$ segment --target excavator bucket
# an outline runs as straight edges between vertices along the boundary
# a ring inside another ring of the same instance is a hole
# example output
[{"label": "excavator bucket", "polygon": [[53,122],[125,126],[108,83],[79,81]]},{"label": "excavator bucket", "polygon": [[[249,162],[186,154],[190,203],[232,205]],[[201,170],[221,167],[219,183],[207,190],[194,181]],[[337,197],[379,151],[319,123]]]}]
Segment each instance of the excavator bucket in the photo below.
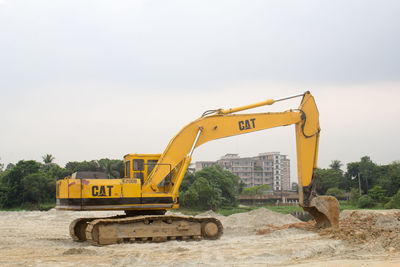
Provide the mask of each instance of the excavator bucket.
[{"label": "excavator bucket", "polygon": [[315,219],[316,223],[316,227],[321,228],[325,228],[332,227],[337,228],[339,225],[339,202],[335,197],[331,196],[317,196],[312,199],[309,206],[302,206],[303,209],[311,214]]}]

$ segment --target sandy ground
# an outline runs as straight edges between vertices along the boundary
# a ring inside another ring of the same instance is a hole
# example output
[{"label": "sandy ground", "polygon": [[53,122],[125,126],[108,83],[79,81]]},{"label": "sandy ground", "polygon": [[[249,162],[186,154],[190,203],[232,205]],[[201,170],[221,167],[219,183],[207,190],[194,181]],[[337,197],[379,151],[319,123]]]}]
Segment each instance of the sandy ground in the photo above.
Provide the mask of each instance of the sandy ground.
[{"label": "sandy ground", "polygon": [[73,242],[69,236],[68,227],[72,220],[79,217],[116,215],[116,212],[79,212],[50,210],[46,212],[0,212],[0,266],[165,266],[198,266],[202,265],[223,266],[400,266],[400,215],[400,210],[380,211],[345,211],[341,216],[341,228],[337,231],[319,231],[307,224],[303,224],[291,215],[284,215],[264,209],[260,209],[246,213],[236,214],[226,217],[209,212],[204,214],[218,217],[224,225],[224,234],[219,241],[171,241],[163,243],[119,244],[101,247],[95,247],[85,243]]}]

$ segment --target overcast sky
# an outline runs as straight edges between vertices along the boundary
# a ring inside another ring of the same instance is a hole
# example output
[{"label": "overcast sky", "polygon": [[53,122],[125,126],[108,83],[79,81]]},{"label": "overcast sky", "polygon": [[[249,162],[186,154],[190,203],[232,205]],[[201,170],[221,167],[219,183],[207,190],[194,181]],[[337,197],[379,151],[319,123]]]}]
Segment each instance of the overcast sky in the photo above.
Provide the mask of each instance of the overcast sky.
[{"label": "overcast sky", "polygon": [[[310,90],[315,97],[320,111],[321,131],[319,167],[327,167],[334,158],[346,164],[368,154],[377,164],[386,164],[400,159],[400,125],[399,121],[400,77],[400,1],[170,1],[56,1],[0,0],[0,162],[5,163],[31,159],[41,161],[41,156],[47,153],[54,155],[58,164],[63,165],[68,161],[107,158],[121,158],[128,153],[161,153],[171,139],[184,125],[197,118],[207,109],[226,108],[257,102],[267,98],[280,98]],[[252,156],[262,152],[277,151],[288,155],[292,162],[292,172],[296,171],[294,127],[290,126],[210,142],[199,148],[194,155],[194,160],[215,160],[227,153],[237,153],[243,156]],[[280,111],[298,107],[299,98],[255,111]]]}]

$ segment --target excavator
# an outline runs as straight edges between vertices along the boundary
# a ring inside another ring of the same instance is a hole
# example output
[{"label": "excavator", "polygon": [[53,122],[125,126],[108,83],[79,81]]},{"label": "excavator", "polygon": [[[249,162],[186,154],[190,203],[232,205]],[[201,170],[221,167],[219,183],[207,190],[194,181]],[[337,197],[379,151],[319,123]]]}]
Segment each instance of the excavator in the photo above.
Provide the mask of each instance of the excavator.
[{"label": "excavator", "polygon": [[[211,217],[202,217],[165,215],[166,210],[179,208],[179,188],[190,163],[194,149],[207,142],[213,140],[282,126],[295,125],[298,177],[299,205],[316,219],[316,227],[338,227],[339,207],[337,199],[330,196],[318,196],[315,189],[317,178],[316,174],[318,147],[320,131],[319,113],[313,96],[308,91],[302,94],[275,100],[271,99],[252,104],[234,108],[209,110],[203,113],[201,117],[182,128],[171,140],[162,154],[128,154],[124,156],[125,173],[123,178],[109,179],[104,173],[94,172],[78,172],[56,182],[56,210],[92,211],[107,210],[122,210],[125,214],[103,218],[78,218],[70,224],[70,235],[74,241],[88,241],[94,245],[105,245],[126,242],[161,242],[171,240],[187,240],[218,239],[223,233],[223,226],[218,219]],[[239,112],[290,99],[295,97],[302,97],[299,107],[282,112],[254,113],[244,114]]]}]

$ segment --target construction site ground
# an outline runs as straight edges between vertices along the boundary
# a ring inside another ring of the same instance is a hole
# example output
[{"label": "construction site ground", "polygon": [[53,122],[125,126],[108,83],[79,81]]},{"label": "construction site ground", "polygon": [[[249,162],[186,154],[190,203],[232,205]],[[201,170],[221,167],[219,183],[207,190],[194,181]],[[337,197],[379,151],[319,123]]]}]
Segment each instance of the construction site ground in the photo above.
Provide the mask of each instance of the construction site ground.
[{"label": "construction site ground", "polygon": [[94,217],[115,215],[119,212],[87,212],[57,211],[53,209],[49,211],[0,211],[0,266],[154,266],[198,266],[202,265],[215,266],[383,266],[400,266],[400,210],[346,210],[341,213],[339,229],[315,229],[312,222],[302,222],[290,215],[285,215],[262,208],[245,213],[240,213],[225,217],[210,211],[197,216],[211,216],[219,218],[224,226],[224,235],[217,241],[172,241],[161,243],[128,243],[97,247],[84,243],[72,242],[68,231],[69,223],[74,219],[80,217]]}]

